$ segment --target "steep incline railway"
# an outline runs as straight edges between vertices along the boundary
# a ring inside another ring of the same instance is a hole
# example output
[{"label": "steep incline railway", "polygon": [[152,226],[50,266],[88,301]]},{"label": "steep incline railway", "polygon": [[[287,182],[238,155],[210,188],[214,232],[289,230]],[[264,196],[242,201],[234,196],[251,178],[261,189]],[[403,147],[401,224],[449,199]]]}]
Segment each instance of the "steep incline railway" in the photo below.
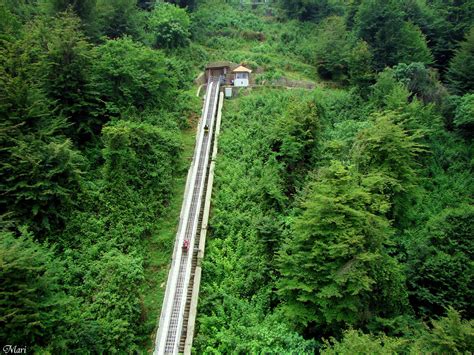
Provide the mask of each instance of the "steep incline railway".
[{"label": "steep incline railway", "polygon": [[198,128],[198,132],[193,160],[188,175],[183,205],[181,211],[179,226],[176,238],[171,267],[169,272],[166,290],[160,320],[159,327],[156,338],[154,354],[175,354],[184,352],[184,347],[186,340],[190,307],[194,284],[194,272],[196,267],[200,232],[208,179],[210,158],[213,146],[213,135],[220,88],[220,80],[216,77],[211,77],[208,82],[205,101],[201,120]]}]

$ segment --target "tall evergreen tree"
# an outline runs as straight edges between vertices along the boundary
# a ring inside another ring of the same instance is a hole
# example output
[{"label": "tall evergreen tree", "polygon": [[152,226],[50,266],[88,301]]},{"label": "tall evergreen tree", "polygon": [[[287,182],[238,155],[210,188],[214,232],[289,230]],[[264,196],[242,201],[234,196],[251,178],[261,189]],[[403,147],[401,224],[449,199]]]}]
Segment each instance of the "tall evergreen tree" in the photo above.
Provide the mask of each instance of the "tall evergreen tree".
[{"label": "tall evergreen tree", "polygon": [[474,24],[474,18],[472,15],[474,12],[474,2],[471,0],[428,0],[428,3],[435,14],[430,23],[433,28],[432,34],[426,32],[428,39],[432,42],[431,45],[440,70],[444,72],[447,68],[450,61],[458,47],[459,42],[461,42]]},{"label": "tall evergreen tree", "polygon": [[53,102],[47,98],[37,81],[42,78],[35,78],[29,65],[36,65],[31,58],[38,55],[34,48],[22,42],[14,43],[0,51],[0,124],[1,162],[0,166],[1,180],[0,206],[5,218],[19,224],[28,223],[35,232],[53,231],[62,227],[73,204],[74,197],[79,189],[82,157],[72,146],[71,142],[65,138],[63,134],[67,126],[65,119],[55,113]]},{"label": "tall evergreen tree", "polygon": [[402,117],[392,113],[386,113],[376,116],[374,124],[370,127],[363,130],[359,133],[353,147],[352,156],[359,172],[364,175],[377,174],[385,174],[386,179],[382,185],[374,185],[375,188],[380,188],[379,192],[385,194],[393,205],[391,212],[391,217],[399,216],[397,220],[399,222],[414,195],[416,184],[418,164],[416,158],[426,149],[417,141],[422,135],[422,131],[407,131],[401,124]]},{"label": "tall evergreen tree", "polygon": [[97,11],[97,24],[100,34],[112,38],[118,38],[125,35],[129,35],[136,39],[140,39],[143,35],[143,22],[145,18],[145,14],[143,11],[139,11],[139,7],[137,5],[137,0],[97,0],[96,13]]},{"label": "tall evergreen tree", "polygon": [[447,312],[447,316],[436,320],[431,320],[431,328],[416,325],[415,334],[409,337],[389,337],[383,334],[379,335],[365,334],[356,330],[345,331],[344,336],[341,340],[331,339],[331,343],[326,341],[321,353],[325,355],[371,353],[371,354],[418,353],[435,353],[458,354],[469,353],[470,349],[474,346],[474,339],[473,335],[474,327],[474,321],[464,320],[461,318],[460,313],[450,307]]},{"label": "tall evergreen tree", "polygon": [[449,88],[456,94],[461,95],[474,92],[474,26],[467,35],[465,41],[460,44],[460,47],[457,51],[449,66],[447,77]]},{"label": "tall evergreen tree", "polygon": [[386,1],[378,0],[364,0],[359,7],[356,17],[354,29],[359,36],[370,45],[374,55],[374,63],[377,70],[382,70],[387,66],[392,66],[401,62],[407,63],[415,61],[426,63],[432,62],[432,56],[428,48],[425,38],[417,26],[405,21],[403,12],[398,2],[393,0]]},{"label": "tall evergreen tree", "polygon": [[90,21],[95,9],[96,0],[44,0],[46,5],[53,14],[64,12],[68,10],[73,10],[82,20],[86,21]]},{"label": "tall evergreen tree", "polygon": [[54,18],[41,18],[27,25],[28,30],[24,40],[25,46],[28,42],[32,46],[31,51],[37,53],[38,58],[35,59],[35,63],[31,63],[36,77],[41,78],[40,84],[48,98],[54,102],[57,113],[63,116],[68,120],[69,126],[66,131],[67,135],[76,143],[84,143],[92,139],[98,132],[102,123],[100,118],[102,106],[96,98],[97,93],[93,92],[90,81],[92,61],[91,47],[81,30],[80,20],[70,12],[66,12]]},{"label": "tall evergreen tree", "polygon": [[12,233],[1,231],[0,239],[0,335],[3,345],[10,344],[20,346],[28,346],[56,348],[61,342],[54,338],[59,334],[64,335],[67,322],[67,307],[69,300],[64,293],[59,278],[62,272],[60,264],[49,250],[40,246],[32,240],[32,235],[24,231],[21,237],[15,238]]},{"label": "tall evergreen tree", "polygon": [[280,251],[278,261],[281,276],[278,282],[279,293],[282,299],[282,308],[292,323],[303,326],[313,323],[317,329],[336,331],[348,326],[364,326],[375,316],[393,316],[402,313],[407,304],[406,292],[404,288],[404,280],[400,267],[394,258],[390,257],[384,247],[390,242],[391,229],[387,220],[382,216],[390,206],[383,195],[368,192],[367,185],[373,185],[375,180],[384,178],[380,176],[364,178],[355,174],[338,162],[333,162],[330,167],[321,171],[317,179],[312,185],[302,206],[302,212],[294,219],[290,235]]}]

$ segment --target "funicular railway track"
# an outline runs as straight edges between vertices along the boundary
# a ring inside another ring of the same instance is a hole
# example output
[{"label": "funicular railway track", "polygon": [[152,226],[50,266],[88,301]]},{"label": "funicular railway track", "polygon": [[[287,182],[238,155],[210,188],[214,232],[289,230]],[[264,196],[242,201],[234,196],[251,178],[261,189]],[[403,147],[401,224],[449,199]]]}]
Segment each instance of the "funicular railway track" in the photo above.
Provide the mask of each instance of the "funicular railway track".
[{"label": "funicular railway track", "polygon": [[[196,268],[200,233],[209,171],[210,156],[213,148],[213,138],[214,124],[220,88],[220,81],[218,77],[211,77],[208,82],[201,122],[200,122],[193,161],[188,176],[186,188],[174,250],[172,264],[170,270],[160,320],[159,327],[156,338],[154,354],[175,354],[183,352],[186,339],[191,299],[194,285],[194,272]],[[207,131],[203,128],[207,126]]]}]

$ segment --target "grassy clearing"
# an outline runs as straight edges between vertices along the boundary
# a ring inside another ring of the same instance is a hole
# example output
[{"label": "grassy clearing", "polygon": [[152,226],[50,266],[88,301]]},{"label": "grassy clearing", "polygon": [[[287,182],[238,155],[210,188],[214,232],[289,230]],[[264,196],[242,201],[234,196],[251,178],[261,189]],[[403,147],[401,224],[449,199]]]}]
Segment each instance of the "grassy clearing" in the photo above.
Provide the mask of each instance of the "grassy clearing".
[{"label": "grassy clearing", "polygon": [[200,6],[197,12],[193,14],[193,33],[195,41],[193,43],[193,56],[189,59],[201,70],[207,61],[216,61],[227,60],[244,64],[254,70],[256,75],[262,76],[264,80],[279,79],[284,77],[293,80],[319,81],[313,56],[313,46],[317,42],[315,25],[310,23],[299,23],[294,21],[282,22],[278,18],[264,16],[262,11],[242,11],[237,7],[227,4],[211,2]]}]

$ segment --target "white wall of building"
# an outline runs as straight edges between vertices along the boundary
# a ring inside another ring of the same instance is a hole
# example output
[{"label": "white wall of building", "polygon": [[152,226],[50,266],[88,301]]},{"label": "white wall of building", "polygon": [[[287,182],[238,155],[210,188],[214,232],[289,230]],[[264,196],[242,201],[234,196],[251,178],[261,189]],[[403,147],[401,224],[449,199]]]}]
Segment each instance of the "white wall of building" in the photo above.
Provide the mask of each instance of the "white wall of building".
[{"label": "white wall of building", "polygon": [[237,87],[247,87],[249,84],[249,80],[247,79],[235,79],[234,82],[234,86]]},{"label": "white wall of building", "polygon": [[234,82],[234,86],[239,87],[245,87],[249,85],[249,74],[247,73],[237,72],[235,76]]}]

